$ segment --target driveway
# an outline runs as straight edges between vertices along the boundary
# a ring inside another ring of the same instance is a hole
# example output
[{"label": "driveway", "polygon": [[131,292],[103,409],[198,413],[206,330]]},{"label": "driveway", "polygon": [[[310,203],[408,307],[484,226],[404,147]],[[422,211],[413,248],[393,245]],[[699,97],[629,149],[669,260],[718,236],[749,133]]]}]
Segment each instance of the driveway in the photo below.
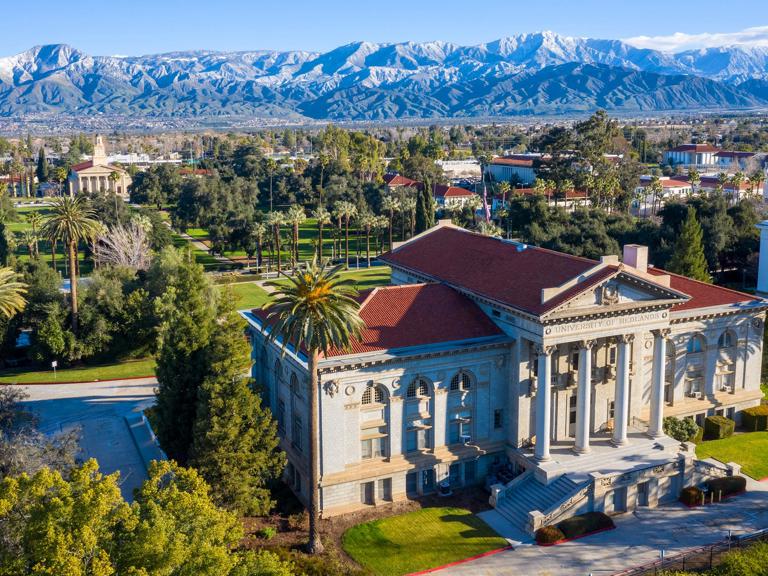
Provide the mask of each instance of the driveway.
[{"label": "driveway", "polygon": [[154,404],[154,389],[157,380],[153,378],[72,384],[59,384],[29,385],[23,386],[29,396],[24,406],[38,416],[40,430],[48,434],[70,430],[76,427],[81,429],[82,459],[93,458],[98,460],[101,471],[105,473],[120,472],[121,491],[128,501],[132,501],[133,490],[141,485],[147,475],[145,466],[124,417]]},{"label": "driveway", "polygon": [[606,575],[659,559],[661,548],[668,557],[685,550],[714,543],[727,537],[729,529],[736,535],[749,533],[768,527],[768,484],[749,480],[747,492],[722,503],[694,509],[689,509],[679,504],[644,510],[615,517],[616,529],[552,547],[541,547],[530,544],[516,545],[514,549],[438,571],[439,575],[505,575],[525,576]]}]

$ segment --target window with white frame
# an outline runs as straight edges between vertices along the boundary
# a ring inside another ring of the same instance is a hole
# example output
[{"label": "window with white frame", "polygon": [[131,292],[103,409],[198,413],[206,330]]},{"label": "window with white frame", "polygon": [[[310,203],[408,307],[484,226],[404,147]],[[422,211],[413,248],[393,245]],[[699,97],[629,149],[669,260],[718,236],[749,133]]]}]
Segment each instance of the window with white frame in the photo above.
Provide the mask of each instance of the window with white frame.
[{"label": "window with white frame", "polygon": [[686,372],[686,394],[691,397],[700,396],[703,392],[703,382],[704,384],[703,372],[700,368],[690,367]]},{"label": "window with white frame", "polygon": [[693,335],[688,341],[686,350],[688,354],[699,354],[703,352],[705,348],[705,343],[703,337],[699,335]]},{"label": "window with white frame", "polygon": [[431,420],[417,420],[412,422],[406,430],[406,451],[412,452],[428,450],[431,446],[432,436],[432,431]]},{"label": "window with white frame", "polygon": [[370,385],[364,390],[361,401],[360,420],[361,433],[360,431],[361,459],[387,458],[388,440],[388,415],[387,396],[383,387],[379,385]]}]

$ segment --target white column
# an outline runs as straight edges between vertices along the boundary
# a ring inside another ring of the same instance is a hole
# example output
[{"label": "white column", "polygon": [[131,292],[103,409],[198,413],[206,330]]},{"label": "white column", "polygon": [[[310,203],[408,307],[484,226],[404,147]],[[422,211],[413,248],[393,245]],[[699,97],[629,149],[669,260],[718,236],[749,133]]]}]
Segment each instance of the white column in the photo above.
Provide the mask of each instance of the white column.
[{"label": "white column", "polygon": [[587,340],[580,343],[579,356],[577,399],[576,432],[576,438],[574,451],[580,454],[585,454],[591,451],[590,445],[591,421],[591,373],[592,369],[591,362],[591,351],[594,341]]},{"label": "white column", "polygon": [[388,454],[390,458],[400,456],[403,452],[403,438],[404,434],[403,425],[403,412],[405,408],[405,404],[400,396],[392,395],[389,399],[389,437],[390,445]]},{"label": "white column", "polygon": [[437,387],[437,383],[435,383],[434,398],[433,423],[433,446],[435,450],[446,445],[446,431],[448,415],[447,412],[447,402],[448,398],[447,389]]},{"label": "white column", "polygon": [[663,435],[663,420],[665,379],[666,357],[666,339],[670,331],[667,329],[662,330],[654,330],[653,368],[651,390],[650,423],[649,421],[648,435],[654,439]]},{"label": "white column", "polygon": [[627,433],[629,409],[629,375],[630,349],[631,343],[634,338],[633,335],[626,334],[618,337],[617,373],[616,378],[614,426],[614,430],[612,442],[617,446],[621,446],[628,443]]},{"label": "white column", "polygon": [[542,461],[550,460],[551,414],[551,355],[554,350],[554,347],[537,346],[537,354],[538,370],[536,400],[536,433],[535,456],[537,460]]}]

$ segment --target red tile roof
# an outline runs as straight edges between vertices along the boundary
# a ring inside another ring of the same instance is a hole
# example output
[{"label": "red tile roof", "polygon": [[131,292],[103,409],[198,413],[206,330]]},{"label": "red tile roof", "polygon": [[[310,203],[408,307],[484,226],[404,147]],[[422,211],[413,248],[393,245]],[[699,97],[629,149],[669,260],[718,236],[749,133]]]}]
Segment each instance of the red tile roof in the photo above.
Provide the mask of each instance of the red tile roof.
[{"label": "red tile roof", "polygon": [[[530,196],[536,195],[538,192],[532,188],[518,188],[512,190],[507,196],[521,195]],[[574,189],[566,192],[564,197],[567,199],[583,199],[587,198],[587,193],[584,191]],[[549,198],[554,196],[554,190],[548,190],[544,195]]]},{"label": "red tile roof", "polygon": [[686,144],[675,147],[669,150],[669,152],[695,152],[700,153],[715,152],[719,152],[719,149],[708,144]]},{"label": "red tile roof", "polygon": [[[660,179],[660,184],[661,182],[663,188],[690,188],[691,186],[690,182],[682,178],[678,179],[673,179]],[[648,187],[651,183],[651,179],[642,179],[641,177],[639,184],[640,187]]]},{"label": "red tile roof", "polygon": [[[405,348],[416,346],[462,341],[503,335],[503,331],[467,297],[442,284],[414,284],[410,285],[381,287],[360,293],[361,304],[360,315],[366,325],[359,341],[354,341],[348,351],[331,350],[327,357],[332,357]],[[263,309],[255,309],[252,313],[264,322],[269,313]]]},{"label": "red tile roof", "polygon": [[525,159],[510,157],[503,157],[494,159],[491,163],[493,165],[503,165],[525,167],[532,167],[534,163],[533,159]]},{"label": "red tile roof", "polygon": [[[541,289],[556,287],[582,274],[597,264],[595,261],[532,246],[521,248],[512,243],[451,227],[442,227],[383,255],[381,259],[397,267],[412,271],[535,315],[540,315],[552,310],[568,299],[609,277],[619,269],[614,266],[607,266],[586,280],[542,304]],[[754,296],[691,280],[681,276],[671,275],[671,289],[692,296],[688,302],[674,306],[673,310],[685,310],[753,301]],[[649,269],[654,276],[666,274],[663,270]]]},{"label": "red tile roof", "polygon": [[437,184],[433,186],[433,193],[435,197],[470,197],[475,195],[475,193],[464,188]]},{"label": "red tile roof", "polygon": [[76,172],[89,168],[93,167],[93,162],[89,160],[78,164],[73,165],[71,168],[72,171]]},{"label": "red tile roof", "polygon": [[390,187],[421,187],[422,183],[398,174],[389,173],[391,174],[385,174],[383,178],[385,183]]},{"label": "red tile roof", "polygon": [[663,275],[670,275],[670,287],[691,297],[689,301],[673,306],[672,311],[680,311],[717,306],[750,302],[757,300],[754,296],[718,286],[701,282],[656,268],[649,268],[649,273],[656,276]]}]

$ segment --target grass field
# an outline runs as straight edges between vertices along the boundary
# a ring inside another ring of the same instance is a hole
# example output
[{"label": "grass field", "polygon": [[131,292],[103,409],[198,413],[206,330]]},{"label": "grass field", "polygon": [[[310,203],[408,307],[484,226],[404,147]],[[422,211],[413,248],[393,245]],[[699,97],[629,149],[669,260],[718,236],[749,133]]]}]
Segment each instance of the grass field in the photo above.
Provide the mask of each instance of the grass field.
[{"label": "grass field", "polygon": [[269,294],[255,283],[233,283],[228,287],[232,292],[235,298],[235,305],[238,310],[246,309],[259,308],[265,305],[269,300]]},{"label": "grass field", "polygon": [[758,480],[768,477],[768,432],[752,432],[740,434],[724,439],[701,442],[696,447],[696,454],[699,459],[712,457],[724,463],[735,462],[742,465],[742,472],[751,477]]},{"label": "grass field", "polygon": [[53,370],[47,370],[31,372],[23,370],[7,370],[0,373],[0,383],[9,383],[28,384],[46,382],[70,382],[89,381],[148,376],[154,375],[155,363],[153,358],[128,361],[118,363],[92,366],[86,366],[57,370],[55,378]]},{"label": "grass field", "polygon": [[507,542],[496,534],[487,524],[464,508],[427,508],[414,512],[358,525],[347,530],[343,537],[343,549],[356,561],[374,574],[381,576],[397,576],[436,567],[506,546]]}]

